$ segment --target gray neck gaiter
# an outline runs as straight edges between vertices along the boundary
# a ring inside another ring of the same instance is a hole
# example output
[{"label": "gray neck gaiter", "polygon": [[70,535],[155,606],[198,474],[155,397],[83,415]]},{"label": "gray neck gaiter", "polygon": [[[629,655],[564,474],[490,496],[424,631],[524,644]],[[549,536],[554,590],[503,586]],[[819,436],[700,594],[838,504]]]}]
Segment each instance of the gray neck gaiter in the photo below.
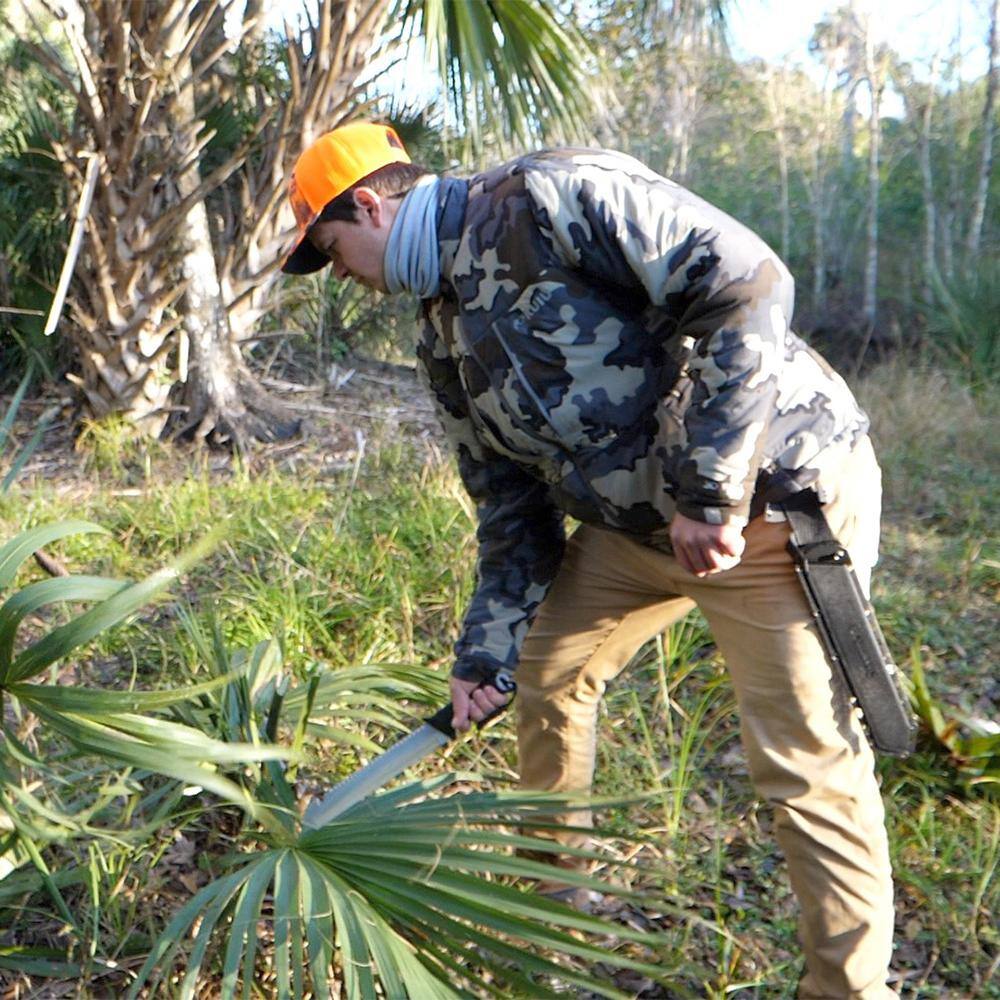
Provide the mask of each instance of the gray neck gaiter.
[{"label": "gray neck gaiter", "polygon": [[387,288],[393,295],[407,290],[421,298],[434,297],[438,292],[440,284],[440,253],[437,235],[437,197],[440,178],[432,174],[421,178],[402,201],[389,235],[384,256],[384,271]]}]

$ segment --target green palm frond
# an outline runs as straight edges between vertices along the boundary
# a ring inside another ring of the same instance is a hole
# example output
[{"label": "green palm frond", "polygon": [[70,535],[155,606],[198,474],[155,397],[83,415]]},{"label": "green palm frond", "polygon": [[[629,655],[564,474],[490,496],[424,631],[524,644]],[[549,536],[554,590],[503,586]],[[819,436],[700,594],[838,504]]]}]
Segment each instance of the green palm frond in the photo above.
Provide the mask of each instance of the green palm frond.
[{"label": "green palm frond", "polygon": [[105,529],[88,522],[73,520],[66,520],[36,527],[22,532],[0,547],[0,592],[9,587],[21,565],[36,551],[53,541],[76,534],[99,532],[106,533]]},{"label": "green palm frond", "polygon": [[977,719],[935,699],[928,685],[924,668],[924,654],[919,644],[915,644],[910,657],[909,681],[911,703],[916,714],[921,721],[937,752],[946,756],[958,780],[965,786],[983,785],[989,787],[1000,785],[1000,723],[991,719]]},{"label": "green palm frond", "polygon": [[987,256],[946,282],[936,274],[932,281],[935,303],[927,310],[928,332],[933,351],[948,364],[958,369],[961,376],[977,389],[993,390],[1000,379],[1000,263]]},{"label": "green palm frond", "polygon": [[[71,126],[74,100],[65,88],[41,63],[24,40],[0,30],[0,257],[4,265],[4,305],[45,313],[49,306],[64,254],[70,221],[66,212],[68,187],[53,149],[53,142]],[[6,340],[1,367],[8,381],[14,372],[23,372],[28,359],[38,359],[46,369],[59,353],[59,338],[42,336],[44,315],[6,314],[0,317],[0,341]]]},{"label": "green palm frond", "polygon": [[[419,998],[482,995],[556,996],[561,983],[610,997],[624,995],[589,970],[595,964],[635,970],[662,982],[668,971],[656,958],[657,936],[617,925],[612,929],[632,950],[611,952],[591,940],[612,930],[605,921],[520,889],[510,880],[551,877],[551,867],[510,853],[516,847],[566,852],[564,848],[528,835],[551,824],[552,813],[580,805],[532,794],[472,793],[413,801],[456,780],[454,774],[432,782],[419,782],[360,803],[326,827],[301,833],[293,844],[259,853],[199,892],[171,921],[140,971],[129,996],[154,985],[178,963],[185,939],[193,930],[180,997],[192,997],[202,969],[213,949],[222,967],[221,998],[234,997],[241,982],[245,997],[253,981],[263,923],[272,926],[274,937],[273,971],[279,997],[344,995],[353,1000],[383,996]],[[607,888],[588,875],[566,871],[566,881],[588,888]]]},{"label": "green palm frond", "polygon": [[[229,652],[217,626],[211,638],[194,630],[205,677],[176,691],[102,691],[41,683],[35,677],[158,595],[214,541],[210,538],[137,584],[86,575],[30,583],[0,604],[0,690],[21,720],[29,713],[43,724],[45,750],[35,749],[4,724],[0,741],[0,859],[7,871],[31,863],[33,884],[44,888],[80,938],[50,847],[107,831],[119,798],[146,835],[176,813],[179,797],[205,790],[246,813],[245,845],[265,849],[235,853],[221,863],[230,869],[195,895],[173,918],[134,982],[131,996],[155,985],[183,960],[183,977],[176,995],[193,998],[209,971],[222,971],[221,997],[251,996],[261,964],[271,967],[278,997],[412,998],[493,995],[553,996],[566,985],[611,997],[623,995],[591,970],[595,967],[632,969],[655,979],[665,974],[653,935],[611,925],[522,890],[515,882],[551,876],[551,867],[513,853],[519,849],[595,857],[530,835],[552,827],[554,814],[581,806],[552,797],[477,793],[441,797],[437,794],[458,776],[413,783],[363,801],[320,830],[302,830],[294,766],[310,731],[356,740],[354,716],[373,716],[396,728],[414,702],[438,702],[445,682],[430,671],[404,665],[366,666],[323,673],[313,665],[299,680],[283,667],[281,644],[271,639],[245,651]],[[38,545],[96,526],[77,522],[33,528],[0,547],[0,586],[10,587],[21,564]],[[19,625],[44,607],[83,601],[92,605],[18,650]],[[627,946],[610,953],[592,938],[612,931]],[[565,872],[565,882],[596,889],[601,884],[583,874]],[[269,928],[274,943],[260,953]],[[174,781],[149,781],[156,774]]]},{"label": "green palm frond", "polygon": [[392,18],[400,24],[402,37],[423,43],[429,64],[437,67],[459,130],[475,148],[481,148],[484,128],[522,144],[533,145],[541,135],[560,141],[586,134],[601,104],[596,82],[597,56],[582,34],[550,1],[465,3],[454,0],[399,0]]},{"label": "green palm frond", "polygon": [[[57,411],[58,407],[51,407],[37,420],[31,435],[28,439],[15,453],[0,482],[0,494],[6,493],[10,488],[25,465],[37,448]],[[0,425],[0,456],[3,455],[16,412],[20,405],[23,395],[33,376],[33,362],[29,362],[28,368],[16,392],[3,421]]]},{"label": "green palm frond", "polygon": [[[8,662],[0,664],[0,684],[6,685],[27,679],[61,660],[71,652],[120,622],[164,592],[185,571],[203,558],[218,542],[220,531],[208,535],[169,565],[153,573],[145,579],[130,585],[107,597],[66,624],[53,629],[40,639],[29,645]],[[3,578],[4,550],[0,548],[0,587],[10,581]],[[12,545],[22,538],[20,552],[27,543],[24,538],[25,533],[12,541]],[[27,551],[32,552],[43,543],[38,543]]]},{"label": "green palm frond", "polygon": [[[109,766],[109,762],[81,763],[78,753],[60,754],[50,741],[44,761],[38,758],[5,726],[0,744],[0,793],[18,813],[23,832],[27,832],[38,847],[56,843],[63,844],[80,837],[109,839],[119,843],[136,842],[156,831],[175,810],[183,796],[181,787],[171,782],[147,788],[126,769]],[[28,859],[8,857],[6,867],[1,860],[5,850],[0,839],[0,870],[17,868]],[[12,823],[0,812],[0,831],[13,829]],[[16,837],[8,849],[17,853]]]},{"label": "green palm frond", "polygon": [[[361,665],[323,673],[319,678],[309,716],[309,731],[319,735],[330,734],[330,727],[320,720],[332,716],[339,720],[360,719],[399,731],[409,731],[407,702],[437,707],[447,699],[447,679],[423,667],[406,664],[381,664]],[[290,714],[297,719],[305,706],[305,690],[301,686],[288,694],[287,707]],[[368,749],[379,749],[374,743]]]},{"label": "green palm frond", "polygon": [[38,947],[11,946],[0,948],[0,968],[30,976],[57,977],[65,979],[78,978],[82,972],[82,967],[79,963],[68,960],[65,953],[55,949]]},{"label": "green palm frond", "polygon": [[[147,692],[94,690],[78,687],[39,684],[27,682],[162,594],[184,571],[203,557],[217,543],[219,531],[206,536],[166,567],[135,583],[84,576],[70,576],[30,584],[8,597],[0,607],[0,693],[13,699],[20,710],[29,710],[72,746],[76,754],[95,755],[99,760],[173,778],[191,789],[205,789],[241,807],[274,835],[285,836],[286,826],[271,815],[274,803],[265,806],[250,795],[241,779],[245,767],[296,759],[297,749],[274,746],[254,733],[243,742],[239,737],[217,740],[196,727],[161,718],[152,713],[245,684],[241,663],[234,670],[180,690]],[[5,729],[0,758],[9,760],[8,773],[0,775],[7,793],[3,811],[10,813],[15,798],[25,813],[42,819],[56,830],[23,827],[17,833],[36,844],[53,839],[59,827],[80,830],[67,812],[29,795],[16,780],[11,765],[45,767],[42,761],[31,762],[12,734]],[[37,549],[54,540],[78,533],[102,530],[90,523],[70,521],[41,526],[21,533],[0,548],[0,590],[9,587],[22,563]],[[17,628],[27,615],[53,603],[97,602],[62,625],[57,625],[16,653],[15,647]]]},{"label": "green palm frond", "polygon": [[34,374],[30,365],[18,386],[0,425],[0,454],[2,454],[5,447],[17,413]]},{"label": "green palm frond", "polygon": [[381,748],[354,725],[359,722],[399,731],[408,730],[411,704],[439,706],[447,697],[447,678],[420,665],[379,663],[329,670],[315,663],[304,680],[296,683],[285,672],[280,642],[273,639],[263,641],[251,650],[230,651],[225,645],[218,622],[213,618],[210,624],[211,636],[191,612],[183,612],[180,619],[194,644],[201,665],[213,676],[239,675],[233,683],[200,700],[192,700],[176,707],[177,718],[226,740],[276,739],[278,717],[286,730],[301,730],[300,742],[305,734],[377,753]]}]

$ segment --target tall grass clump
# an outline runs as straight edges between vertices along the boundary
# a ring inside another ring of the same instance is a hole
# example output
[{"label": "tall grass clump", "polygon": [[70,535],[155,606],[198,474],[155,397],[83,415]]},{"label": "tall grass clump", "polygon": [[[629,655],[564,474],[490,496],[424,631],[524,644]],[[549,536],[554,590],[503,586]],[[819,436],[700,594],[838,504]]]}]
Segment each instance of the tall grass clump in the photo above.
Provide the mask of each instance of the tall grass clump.
[{"label": "tall grass clump", "polygon": [[34,362],[30,360],[0,424],[0,470],[3,474],[0,478],[0,494],[8,492],[25,465],[37,448],[55,413],[55,408],[47,410],[36,423],[27,441],[20,445],[15,445],[12,438],[12,431],[21,405],[34,377]]},{"label": "tall grass clump", "polygon": [[863,378],[856,387],[860,401],[872,419],[872,436],[883,470],[885,514],[936,520],[950,531],[994,521],[998,510],[997,478],[1000,473],[1000,437],[995,433],[1000,407],[998,397],[973,393],[969,381],[953,369],[936,363],[932,357],[898,355]]},{"label": "tall grass clump", "polygon": [[967,710],[990,689],[996,589],[1000,584],[1000,554],[994,529],[1000,514],[1000,437],[995,433],[1000,406],[996,397],[973,392],[968,383],[926,358],[900,357],[874,370],[857,386],[861,401],[872,417],[872,435],[883,470],[884,489],[882,559],[874,580],[876,604],[898,657],[905,659],[914,647],[926,647],[925,670],[932,692],[960,682]]},{"label": "tall grass clump", "polygon": [[947,282],[939,278],[934,284],[934,302],[927,316],[927,330],[929,345],[937,358],[978,391],[993,392],[1000,381],[1000,263],[995,254],[982,257],[977,266],[962,269]]}]

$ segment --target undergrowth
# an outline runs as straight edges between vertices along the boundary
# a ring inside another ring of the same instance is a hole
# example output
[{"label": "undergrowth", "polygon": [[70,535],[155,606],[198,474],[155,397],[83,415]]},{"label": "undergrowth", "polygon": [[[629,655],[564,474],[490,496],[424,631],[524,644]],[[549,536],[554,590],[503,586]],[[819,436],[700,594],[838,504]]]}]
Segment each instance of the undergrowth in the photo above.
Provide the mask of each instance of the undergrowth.
[{"label": "undergrowth", "polygon": [[[225,542],[185,579],[180,599],[139,615],[131,629],[99,640],[76,666],[77,678],[117,687],[138,676],[144,686],[179,683],[196,676],[202,655],[183,617],[243,649],[279,634],[291,671],[369,663],[420,663],[445,673],[473,576],[474,518],[450,464],[416,446],[396,443],[372,450],[361,466],[330,471],[320,461],[216,471],[195,462],[180,478],[167,448],[131,469],[125,490],[105,463],[99,482],[55,494],[48,483],[28,479],[0,501],[0,530],[5,538],[28,526],[64,517],[84,517],[108,528],[112,535],[69,538],[57,550],[62,562],[90,573],[138,578],[194,542],[207,528],[225,522]],[[611,689],[603,705],[596,794],[637,801],[604,812],[609,854],[631,856],[633,887],[657,889],[695,920],[648,912],[643,918],[664,937],[666,950],[686,956],[681,976],[693,996],[792,997],[800,970],[794,902],[770,828],[770,816],[752,791],[739,746],[738,721],[725,670],[697,614],[645,648]],[[904,668],[918,656],[932,694],[944,707],[994,725],[1000,717],[1000,687],[990,662],[1000,562],[991,528],[998,515],[996,404],[988,395],[970,393],[954,377],[901,363],[875,370],[859,388],[885,474],[884,538],[873,595],[891,647]],[[1000,997],[1000,939],[993,914],[1000,911],[1000,806],[989,786],[970,784],[957,761],[928,742],[910,760],[880,762],[897,883],[896,986],[904,997]],[[198,858],[184,856],[184,835],[175,831],[151,842],[143,862],[153,889],[144,893],[136,874],[111,847],[101,850],[102,911],[79,919],[100,919],[103,955],[124,954],[131,936],[163,930],[181,875],[201,885]],[[509,724],[446,751],[447,767],[471,766],[503,783],[515,777],[514,732]],[[369,758],[360,748],[356,760],[337,759],[342,771]],[[417,772],[429,777],[446,765],[439,758]],[[30,907],[5,919],[34,920]]]}]

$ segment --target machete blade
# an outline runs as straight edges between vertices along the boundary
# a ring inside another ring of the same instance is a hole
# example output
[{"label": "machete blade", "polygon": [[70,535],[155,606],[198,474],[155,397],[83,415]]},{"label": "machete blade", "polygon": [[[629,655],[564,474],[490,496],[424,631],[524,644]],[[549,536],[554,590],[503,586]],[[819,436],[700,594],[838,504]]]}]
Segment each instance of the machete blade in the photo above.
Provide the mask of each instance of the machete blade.
[{"label": "machete blade", "polygon": [[[452,704],[443,706],[421,726],[364,767],[336,785],[320,798],[313,800],[303,814],[303,826],[308,829],[316,829],[330,822],[353,805],[382,787],[405,770],[455,738],[456,733],[451,723],[454,712]],[[489,684],[510,697],[516,692],[516,684],[509,672],[500,670],[490,679]],[[481,727],[501,715],[508,707],[505,703],[496,708],[477,725]]]},{"label": "machete blade", "polygon": [[428,724],[424,724],[368,764],[337,784],[320,798],[313,800],[307,808],[303,817],[303,827],[314,829],[322,826],[336,818],[353,805],[382,787],[406,769],[421,760],[433,751],[449,742],[449,736]]}]

